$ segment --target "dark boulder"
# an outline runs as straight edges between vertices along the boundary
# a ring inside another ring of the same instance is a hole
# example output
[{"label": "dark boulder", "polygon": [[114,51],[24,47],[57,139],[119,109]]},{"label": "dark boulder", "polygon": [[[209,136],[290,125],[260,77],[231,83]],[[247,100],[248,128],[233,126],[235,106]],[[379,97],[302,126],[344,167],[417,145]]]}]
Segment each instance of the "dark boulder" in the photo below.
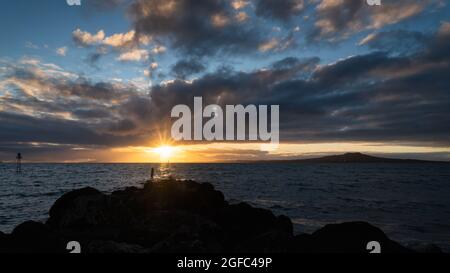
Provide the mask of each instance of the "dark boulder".
[{"label": "dark boulder", "polygon": [[49,212],[50,217],[47,222],[47,224],[55,228],[74,227],[79,227],[81,228],[88,225],[96,225],[100,220],[101,222],[102,215],[98,208],[102,208],[102,203],[105,199],[105,196],[100,192],[93,188],[88,187],[82,189],[73,191],[66,194],[59,198],[51,208]]},{"label": "dark boulder", "polygon": [[242,241],[236,244],[236,245],[232,250],[232,252],[245,253],[284,253],[289,252],[289,246],[292,241],[292,235],[282,230],[272,230],[267,232],[253,235]]},{"label": "dark boulder", "polygon": [[147,204],[152,204],[154,209],[178,209],[200,213],[206,213],[222,207],[226,204],[224,196],[220,191],[216,191],[211,184],[201,184],[191,181],[166,180],[155,183],[148,183],[143,190],[146,197]]},{"label": "dark boulder", "polygon": [[151,248],[163,241],[171,241],[175,246],[177,242],[169,238],[180,238],[184,241],[202,240],[206,246],[213,245],[207,250],[215,250],[214,246],[217,241],[223,242],[222,230],[216,224],[201,216],[184,211],[178,210],[164,210],[162,211],[155,211],[139,221],[130,225],[121,227],[121,231],[117,239],[123,241],[143,246],[147,248]]},{"label": "dark boulder", "polygon": [[58,233],[51,229],[51,228],[44,224],[32,221],[28,221],[17,226],[13,231],[10,238],[10,246],[13,250],[13,252],[42,253],[65,253],[65,244],[58,235]]},{"label": "dark boulder", "polygon": [[232,233],[233,237],[239,240],[247,238],[254,235],[261,234],[271,231],[276,230],[282,231],[291,236],[293,232],[293,227],[289,218],[285,217],[277,217],[270,211],[265,209],[255,208],[246,203],[239,203],[241,204],[230,205],[225,207],[214,216],[215,221]]},{"label": "dark boulder", "polygon": [[4,253],[8,251],[10,248],[10,236],[1,232],[0,233],[0,253]]},{"label": "dark boulder", "polygon": [[152,253],[216,253],[225,252],[224,245],[224,239],[223,234],[219,227],[214,224],[214,223],[198,219],[200,222],[195,226],[187,225],[183,225],[174,231],[169,236],[155,244],[152,248]]},{"label": "dark boulder", "polygon": [[412,251],[391,240],[378,228],[364,222],[352,222],[348,223],[327,225],[310,235],[301,235],[295,240],[297,244],[296,252],[323,253],[367,253],[371,252],[367,248],[367,243],[374,241],[380,243],[382,253],[408,253]]}]

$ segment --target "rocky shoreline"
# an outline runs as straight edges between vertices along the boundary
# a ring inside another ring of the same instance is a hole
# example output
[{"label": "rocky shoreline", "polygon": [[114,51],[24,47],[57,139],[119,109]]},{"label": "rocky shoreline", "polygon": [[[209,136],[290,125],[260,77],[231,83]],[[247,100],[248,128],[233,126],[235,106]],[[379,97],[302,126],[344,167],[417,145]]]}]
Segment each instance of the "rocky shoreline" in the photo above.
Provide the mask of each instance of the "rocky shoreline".
[{"label": "rocky shoreline", "polygon": [[365,222],[357,222],[328,225],[311,234],[294,235],[292,221],[287,217],[274,215],[271,211],[253,207],[245,203],[230,204],[225,200],[224,195],[210,184],[191,181],[165,180],[154,182],[148,182],[141,188],[132,187],[106,195],[93,188],[85,188],[67,193],[57,200],[48,212],[50,216],[46,223],[28,221],[16,227],[11,234],[0,233],[0,253],[69,253],[66,249],[68,241],[76,241],[80,243],[83,253],[368,253],[367,242],[376,241],[380,243],[382,253],[441,252],[434,246],[415,250],[407,248],[391,240],[379,229]]}]

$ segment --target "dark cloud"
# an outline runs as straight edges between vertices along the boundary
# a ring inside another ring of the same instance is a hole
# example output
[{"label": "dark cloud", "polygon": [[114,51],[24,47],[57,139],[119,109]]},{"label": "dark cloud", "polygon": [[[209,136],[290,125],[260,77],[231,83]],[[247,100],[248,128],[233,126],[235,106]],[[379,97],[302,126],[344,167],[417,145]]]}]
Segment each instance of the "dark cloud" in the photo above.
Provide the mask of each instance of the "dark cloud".
[{"label": "dark cloud", "polygon": [[181,79],[185,79],[190,76],[203,72],[206,68],[199,60],[195,59],[189,59],[187,60],[181,60],[176,63],[172,68],[172,74],[176,77]]},{"label": "dark cloud", "polygon": [[77,118],[84,119],[91,119],[98,118],[96,119],[106,118],[110,116],[110,113],[105,109],[97,109],[75,108],[77,109],[73,111],[73,113]]},{"label": "dark cloud", "polygon": [[287,58],[278,61],[271,65],[275,69],[288,69],[293,67],[299,64],[300,62],[300,60],[298,58],[294,57],[285,57]]},{"label": "dark cloud", "polygon": [[98,68],[97,64],[101,58],[104,54],[96,52],[88,55],[86,59],[86,62],[93,67]]},{"label": "dark cloud", "polygon": [[258,28],[249,24],[242,24],[235,20],[235,12],[231,7],[231,2],[224,0],[180,0],[176,1],[172,0],[137,0],[130,7],[129,12],[134,24],[137,33],[141,35],[144,34],[164,39],[170,43],[172,47],[181,50],[185,54],[198,56],[215,54],[219,52],[226,53],[236,53],[249,52],[257,48],[261,41]]},{"label": "dark cloud", "polygon": [[329,0],[320,0],[316,7],[314,28],[309,30],[308,39],[315,42],[320,42],[324,41],[335,42],[347,39],[352,34],[368,29],[379,29],[387,25],[395,24],[420,14],[428,5],[435,4],[439,4],[439,1],[433,0],[407,0],[383,1],[382,5],[378,7],[374,7],[367,5],[366,1],[354,0],[339,1]]},{"label": "dark cloud", "polygon": [[206,75],[190,83],[182,81],[178,81],[153,88],[152,99],[158,109],[157,113],[166,113],[176,104],[192,104],[193,96],[203,96],[205,104],[215,103],[226,104],[279,104],[281,109],[281,136],[283,141],[368,141],[381,142],[386,141],[402,143],[427,143],[431,145],[449,145],[450,128],[442,127],[450,122],[448,111],[450,104],[450,81],[447,76],[450,72],[449,43],[450,39],[445,31],[440,31],[430,40],[422,51],[404,56],[396,56],[382,51],[348,58],[329,65],[304,69],[306,63],[317,64],[318,60],[301,61],[295,58],[287,58],[273,64],[271,69],[246,73],[226,70]]},{"label": "dark cloud", "polygon": [[395,60],[390,58],[386,53],[382,52],[373,53],[351,57],[332,65],[324,66],[314,74],[315,79],[323,84],[332,86],[334,85],[339,86],[346,83],[350,84],[366,77],[367,80],[372,80],[372,78],[367,77],[369,72],[371,72],[378,68],[382,69],[388,66],[397,64],[397,61],[404,61],[400,59]]},{"label": "dark cloud", "polygon": [[0,142],[18,142],[29,143],[33,142],[38,143],[70,144],[89,145],[95,144],[104,145],[110,145],[119,144],[126,140],[116,136],[103,134],[96,132],[94,128],[91,128],[82,122],[51,118],[42,118],[19,114],[7,113],[2,112],[0,115],[2,133],[0,137]]},{"label": "dark cloud", "polygon": [[316,57],[301,59],[294,57],[287,57],[283,59],[276,62],[272,64],[272,69],[280,71],[280,70],[301,71],[308,71],[310,72],[316,68],[320,61],[321,60],[317,57]]},{"label": "dark cloud", "polygon": [[256,0],[256,13],[257,15],[286,22],[290,20],[295,16],[300,14],[303,10],[305,5],[304,0]]},{"label": "dark cloud", "polygon": [[124,119],[117,122],[112,123],[109,128],[110,131],[118,133],[123,132],[127,134],[131,131],[135,130],[137,127],[137,126],[133,121],[128,119]]},{"label": "dark cloud", "polygon": [[410,54],[422,50],[429,40],[433,38],[431,34],[427,34],[417,31],[412,31],[402,30],[398,29],[400,30],[385,31],[368,35],[367,37],[360,42],[360,45],[365,45],[372,49],[394,53],[405,54]]},{"label": "dark cloud", "polygon": [[357,27],[361,28],[360,24],[364,25],[368,23],[366,22],[361,23],[362,20],[366,20],[369,18],[364,15],[368,8],[364,1],[354,0],[343,1],[341,2],[326,0],[322,0],[316,8],[317,15],[317,20],[314,27],[316,27],[310,35],[315,39],[322,38],[342,37],[348,30]]},{"label": "dark cloud", "polygon": [[102,82],[98,83],[91,83],[87,80],[82,78],[73,83],[65,84],[60,84],[56,87],[67,95],[83,98],[101,100],[109,101],[113,99],[117,99],[119,100],[123,99],[130,94],[123,92],[123,90],[115,84]]}]

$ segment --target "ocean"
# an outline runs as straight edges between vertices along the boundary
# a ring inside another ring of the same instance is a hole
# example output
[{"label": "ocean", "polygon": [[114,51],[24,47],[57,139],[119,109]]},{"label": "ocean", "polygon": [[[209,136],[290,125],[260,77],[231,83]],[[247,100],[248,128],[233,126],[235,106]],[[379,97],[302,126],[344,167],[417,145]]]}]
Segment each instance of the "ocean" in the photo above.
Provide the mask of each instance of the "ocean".
[{"label": "ocean", "polygon": [[156,169],[159,176],[171,176],[181,179],[192,179],[199,182],[210,182],[223,192],[228,201],[234,203],[244,201],[258,207],[270,209],[276,214],[289,216],[292,220],[297,233],[305,232],[310,233],[327,224],[351,221],[366,221],[382,229],[389,237],[406,245],[413,243],[434,243],[446,251],[450,251],[450,164],[380,164],[364,163],[357,164],[161,164],[24,164],[22,173],[16,174],[14,164],[0,164],[0,231],[9,232],[17,225],[27,220],[45,221],[50,207],[61,195],[69,191],[83,187],[90,186],[105,192],[109,192],[131,186],[141,186],[150,176],[152,167]]}]

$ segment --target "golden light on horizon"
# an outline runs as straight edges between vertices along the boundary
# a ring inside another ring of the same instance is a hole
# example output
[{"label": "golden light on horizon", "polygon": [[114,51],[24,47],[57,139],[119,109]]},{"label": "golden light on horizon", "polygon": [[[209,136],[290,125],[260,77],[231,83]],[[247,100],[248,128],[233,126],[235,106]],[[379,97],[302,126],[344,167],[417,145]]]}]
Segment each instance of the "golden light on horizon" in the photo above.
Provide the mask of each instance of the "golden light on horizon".
[{"label": "golden light on horizon", "polygon": [[450,161],[450,147],[435,147],[400,145],[385,143],[366,142],[330,143],[281,143],[278,145],[267,143],[200,143],[175,145],[167,141],[155,141],[155,145],[143,146],[135,146],[119,147],[107,150],[73,150],[71,160],[79,162],[101,162],[124,163],[168,163],[201,163],[232,162],[242,160],[265,160],[316,157],[333,154],[340,154],[350,152],[360,152],[372,155],[381,155],[386,156],[400,154],[409,158],[426,158],[419,155],[432,155],[428,158],[434,161],[433,154],[445,154],[440,158]]},{"label": "golden light on horizon", "polygon": [[175,153],[176,151],[176,147],[174,147],[167,145],[163,145],[156,148],[153,148],[151,151],[156,154],[159,155],[162,161],[169,161]]}]

